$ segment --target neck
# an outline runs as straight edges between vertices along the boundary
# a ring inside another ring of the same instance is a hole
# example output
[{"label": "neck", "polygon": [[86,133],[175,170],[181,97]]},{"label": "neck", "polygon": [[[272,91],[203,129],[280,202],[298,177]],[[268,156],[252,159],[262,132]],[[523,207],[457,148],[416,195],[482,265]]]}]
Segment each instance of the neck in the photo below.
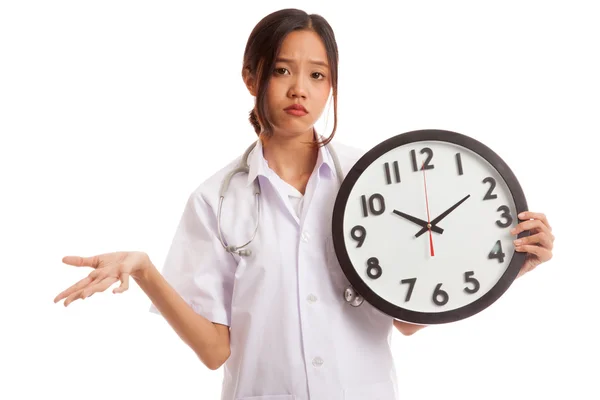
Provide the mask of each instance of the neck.
[{"label": "neck", "polygon": [[314,169],[318,154],[318,149],[310,144],[314,139],[314,134],[311,129],[309,133],[294,137],[281,137],[285,135],[275,135],[269,138],[261,136],[264,157],[270,167],[278,176],[304,194],[308,180]]}]

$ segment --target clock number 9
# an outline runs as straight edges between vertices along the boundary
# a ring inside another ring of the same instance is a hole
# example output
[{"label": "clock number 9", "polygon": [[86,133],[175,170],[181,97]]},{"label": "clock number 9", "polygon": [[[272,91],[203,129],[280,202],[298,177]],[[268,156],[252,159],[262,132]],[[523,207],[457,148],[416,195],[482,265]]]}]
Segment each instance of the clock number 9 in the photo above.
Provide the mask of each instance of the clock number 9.
[{"label": "clock number 9", "polygon": [[359,225],[352,227],[351,233],[351,237],[358,242],[357,246],[356,247],[358,248],[362,246],[366,237],[366,230],[363,226]]},{"label": "clock number 9", "polygon": [[370,278],[374,279],[378,279],[382,274],[382,269],[377,258],[376,257],[372,257],[367,260],[367,274]]}]

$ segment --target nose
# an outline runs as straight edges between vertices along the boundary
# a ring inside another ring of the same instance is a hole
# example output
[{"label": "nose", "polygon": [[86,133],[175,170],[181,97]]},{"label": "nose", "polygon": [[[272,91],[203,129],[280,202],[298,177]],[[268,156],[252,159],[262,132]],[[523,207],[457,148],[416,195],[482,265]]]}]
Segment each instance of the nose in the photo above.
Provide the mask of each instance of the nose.
[{"label": "nose", "polygon": [[307,92],[305,78],[304,80],[301,76],[297,76],[293,81],[288,91],[288,96],[292,98],[306,98],[307,96]]}]

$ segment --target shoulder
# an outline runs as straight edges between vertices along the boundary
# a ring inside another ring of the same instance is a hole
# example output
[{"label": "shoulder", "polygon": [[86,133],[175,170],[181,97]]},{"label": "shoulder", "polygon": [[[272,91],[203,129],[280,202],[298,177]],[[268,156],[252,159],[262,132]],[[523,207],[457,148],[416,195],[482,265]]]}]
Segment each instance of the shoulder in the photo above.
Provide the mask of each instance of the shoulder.
[{"label": "shoulder", "polygon": [[350,145],[344,142],[335,139],[330,143],[338,153],[340,157],[347,157],[354,158],[358,159],[359,158],[366,153],[367,149],[365,149]]},{"label": "shoulder", "polygon": [[[188,201],[194,201],[198,204],[203,204],[205,207],[214,208],[215,212],[217,206],[222,186],[227,177],[234,169],[238,167],[243,155],[240,155],[235,158],[230,160],[227,162],[214,172],[203,180],[197,183],[191,190]],[[230,186],[233,190],[233,186],[246,186],[242,183],[247,180],[247,175],[241,173],[235,175],[230,182]]]},{"label": "shoulder", "polygon": [[330,142],[330,143],[338,158],[342,167],[346,172],[369,150],[353,146],[335,139]]}]

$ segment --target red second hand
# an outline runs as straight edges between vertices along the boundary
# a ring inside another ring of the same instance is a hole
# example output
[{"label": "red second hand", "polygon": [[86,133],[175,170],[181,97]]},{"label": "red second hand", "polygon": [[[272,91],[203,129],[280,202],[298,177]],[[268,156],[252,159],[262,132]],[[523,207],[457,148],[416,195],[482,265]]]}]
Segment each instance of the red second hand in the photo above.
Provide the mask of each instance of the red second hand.
[{"label": "red second hand", "polygon": [[430,220],[430,216],[428,202],[427,188],[425,174],[424,162],[422,166],[424,181],[425,192],[426,202],[427,216],[429,233],[430,249],[431,256],[435,256],[434,250],[432,237],[432,233]]}]

